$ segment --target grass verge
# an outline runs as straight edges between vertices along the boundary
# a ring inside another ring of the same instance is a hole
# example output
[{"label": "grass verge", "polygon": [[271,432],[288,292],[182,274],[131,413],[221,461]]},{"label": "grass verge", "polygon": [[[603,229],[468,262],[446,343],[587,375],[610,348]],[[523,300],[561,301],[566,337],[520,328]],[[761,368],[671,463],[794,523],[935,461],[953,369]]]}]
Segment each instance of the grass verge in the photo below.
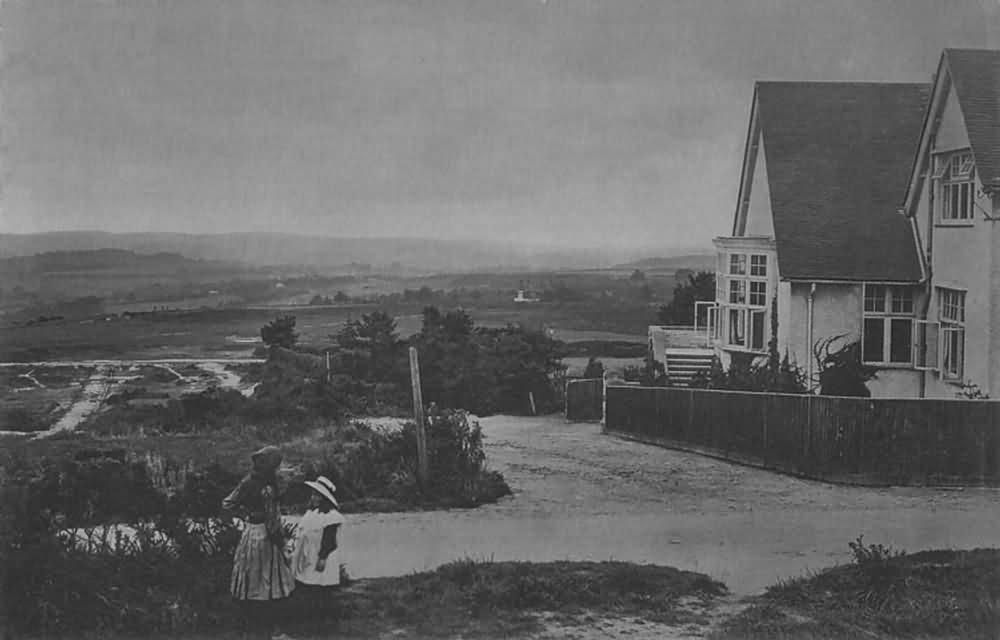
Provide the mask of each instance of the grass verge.
[{"label": "grass verge", "polygon": [[980,549],[968,551],[937,550],[906,554],[860,554],[853,545],[857,562],[835,567],[816,575],[780,583],[770,588],[741,613],[725,622],[713,637],[717,640],[746,639],[818,640],[857,638],[893,639],[898,638],[986,640],[1000,637],[1000,549]]},{"label": "grass verge", "polygon": [[[562,627],[587,626],[596,618],[636,617],[672,625],[704,624],[706,618],[692,600],[707,609],[715,599],[726,594],[726,586],[704,575],[668,567],[612,562],[571,562],[533,563],[462,560],[445,565],[435,570],[406,576],[355,581],[334,590],[298,589],[289,599],[266,605],[268,622],[252,630],[264,637],[279,631],[297,639],[337,637],[360,638],[386,637],[403,638],[489,638],[516,637],[544,631],[545,620],[557,619]],[[221,608],[209,623],[189,628],[185,638],[243,638],[244,627],[237,607],[223,598],[217,601]],[[102,637],[135,638],[125,630]]]}]

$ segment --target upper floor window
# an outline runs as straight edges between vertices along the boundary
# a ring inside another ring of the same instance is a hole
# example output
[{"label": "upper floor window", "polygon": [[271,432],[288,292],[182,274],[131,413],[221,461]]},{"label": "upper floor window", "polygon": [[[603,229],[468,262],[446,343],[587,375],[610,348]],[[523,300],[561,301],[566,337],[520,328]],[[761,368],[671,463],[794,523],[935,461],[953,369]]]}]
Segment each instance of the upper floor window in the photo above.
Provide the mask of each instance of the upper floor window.
[{"label": "upper floor window", "polygon": [[864,284],[864,308],[862,348],[864,361],[870,363],[912,364],[913,350],[913,336],[914,306],[913,289],[908,286],[899,286],[876,284]]},{"label": "upper floor window", "polygon": [[937,206],[940,222],[951,222],[972,221],[974,217],[975,197],[974,161],[971,152],[967,150],[935,156],[935,170],[933,176],[939,184]]},{"label": "upper floor window", "polygon": [[746,254],[730,254],[730,264],[729,275],[745,275],[747,267],[747,258]]}]

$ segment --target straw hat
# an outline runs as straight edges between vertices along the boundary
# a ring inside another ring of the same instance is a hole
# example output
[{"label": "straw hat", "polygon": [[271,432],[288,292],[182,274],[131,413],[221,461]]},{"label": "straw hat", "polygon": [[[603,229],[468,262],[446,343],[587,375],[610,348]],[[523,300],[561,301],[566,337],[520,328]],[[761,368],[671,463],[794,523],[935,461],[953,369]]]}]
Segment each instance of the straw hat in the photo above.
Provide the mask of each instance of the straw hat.
[{"label": "straw hat", "polygon": [[303,483],[310,487],[318,493],[324,498],[331,502],[334,506],[339,508],[339,504],[334,495],[336,488],[333,482],[324,476],[319,476],[316,481],[307,481]]}]

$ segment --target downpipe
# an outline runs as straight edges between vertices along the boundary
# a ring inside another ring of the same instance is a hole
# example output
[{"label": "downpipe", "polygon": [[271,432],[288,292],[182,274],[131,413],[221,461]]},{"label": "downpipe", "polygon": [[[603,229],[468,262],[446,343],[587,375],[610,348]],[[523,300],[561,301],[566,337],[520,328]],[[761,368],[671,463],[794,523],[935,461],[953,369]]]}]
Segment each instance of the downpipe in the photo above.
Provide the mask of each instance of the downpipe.
[{"label": "downpipe", "polygon": [[807,371],[807,378],[811,386],[813,383],[814,360],[813,337],[814,309],[814,298],[817,287],[816,283],[811,283],[809,293],[807,299],[807,314],[806,339],[808,351],[806,360],[808,364]]}]

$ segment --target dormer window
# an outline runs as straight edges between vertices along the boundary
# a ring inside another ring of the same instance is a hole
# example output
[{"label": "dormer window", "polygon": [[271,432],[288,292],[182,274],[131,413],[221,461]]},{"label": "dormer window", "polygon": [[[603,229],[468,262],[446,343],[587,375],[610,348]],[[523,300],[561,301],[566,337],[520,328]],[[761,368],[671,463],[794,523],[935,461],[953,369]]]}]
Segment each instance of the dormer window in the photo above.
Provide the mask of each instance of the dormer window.
[{"label": "dormer window", "polygon": [[971,153],[966,152],[954,155],[951,161],[950,174],[952,179],[970,179],[973,166],[973,161]]},{"label": "dormer window", "polygon": [[935,159],[935,170],[932,176],[939,186],[936,206],[940,223],[968,223],[974,219],[975,194],[974,161],[971,151],[965,150],[951,153],[937,155]]}]

